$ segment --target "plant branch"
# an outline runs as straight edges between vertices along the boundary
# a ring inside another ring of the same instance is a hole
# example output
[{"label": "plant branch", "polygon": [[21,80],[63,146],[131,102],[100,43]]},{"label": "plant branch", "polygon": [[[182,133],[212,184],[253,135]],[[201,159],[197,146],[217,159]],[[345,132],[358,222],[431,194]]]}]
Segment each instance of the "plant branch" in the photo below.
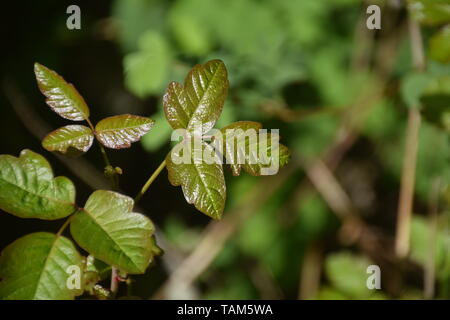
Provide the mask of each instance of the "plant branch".
[{"label": "plant branch", "polygon": [[59,237],[67,227],[70,223],[72,219],[73,215],[74,216],[73,214],[68,218],[67,218],[63,225],[60,228],[57,232],[56,236]]},{"label": "plant branch", "polygon": [[146,182],[140,191],[136,196],[134,200],[136,204],[138,202],[145,193],[156,178],[165,167],[166,165],[166,161],[164,160],[159,166],[152,174],[148,180]]},{"label": "plant branch", "polygon": [[[406,132],[405,150],[404,152],[400,196],[398,210],[396,235],[395,244],[395,250],[398,257],[404,258],[408,255],[410,238],[410,224],[412,212],[416,165],[418,149],[418,141],[421,119],[419,106],[409,106],[407,127]],[[414,69],[422,72],[425,68],[425,63],[420,26],[410,16],[409,21],[409,30],[411,46],[411,51]]]}]

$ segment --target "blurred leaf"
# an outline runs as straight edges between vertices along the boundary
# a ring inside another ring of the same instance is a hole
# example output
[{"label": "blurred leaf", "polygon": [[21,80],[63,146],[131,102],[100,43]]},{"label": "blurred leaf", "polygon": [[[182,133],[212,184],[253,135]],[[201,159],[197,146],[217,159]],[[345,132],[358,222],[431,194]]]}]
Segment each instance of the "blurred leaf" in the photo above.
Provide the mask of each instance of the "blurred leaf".
[{"label": "blurred leaf", "polygon": [[349,298],[338,290],[328,287],[324,287],[320,289],[316,298],[319,300],[348,300]]},{"label": "blurred leaf", "polygon": [[373,264],[366,258],[361,256],[358,256],[348,252],[341,252],[328,255],[325,264],[325,268],[326,274],[330,282],[340,291],[344,294],[357,299],[361,299],[368,298],[374,292],[366,287],[366,282],[369,275],[366,271],[368,266]]},{"label": "blurred leaf", "polygon": [[430,41],[430,57],[433,59],[442,63],[450,63],[450,25],[447,25],[438,32],[434,34]]},{"label": "blurred leaf", "polygon": [[200,56],[209,52],[211,48],[211,43],[207,28],[198,23],[198,20],[195,19],[190,15],[181,10],[173,10],[172,8],[169,18],[170,25],[176,39],[181,47],[182,51],[188,55]]},{"label": "blurred leaf", "polygon": [[425,119],[430,122],[439,126],[450,132],[450,95],[440,94],[434,95],[426,95],[421,98],[421,102],[424,107],[422,113]]},{"label": "blurred leaf", "polygon": [[224,106],[221,114],[216,124],[216,127],[223,127],[231,123],[236,121],[238,119],[237,116],[236,112],[238,107],[234,105],[227,100]]},{"label": "blurred leaf", "polygon": [[317,193],[313,193],[311,194],[306,194],[299,198],[298,215],[299,216],[297,225],[298,235],[301,238],[307,238],[308,241],[324,235],[326,231],[330,230],[333,225],[337,226],[338,222],[335,216],[330,211],[327,205]]},{"label": "blurred leaf", "polygon": [[135,202],[129,197],[111,191],[97,190],[91,195],[87,201],[84,209],[80,209],[74,216],[71,222],[71,233],[76,242],[84,249],[97,258],[130,274],[140,274],[144,273],[152,259],[152,241],[151,236],[154,232],[154,228],[152,222],[142,214],[131,212]]},{"label": "blurred leaf", "polygon": [[0,155],[0,208],[5,211],[22,218],[34,218],[52,220],[63,218],[71,214],[76,210],[75,201],[75,188],[72,182],[66,177],[58,177],[54,178],[50,165],[44,157],[25,148],[20,154],[19,158],[8,155]]},{"label": "blurred leaf", "polygon": [[[189,152],[190,163],[186,163],[179,157],[185,155],[174,152],[175,148],[167,155],[166,160],[169,180],[172,185],[177,186],[181,186],[186,200],[190,204],[194,204],[198,210],[214,219],[220,219],[222,215],[225,204],[226,194],[226,189],[222,166],[218,161],[211,164],[206,163],[203,158],[204,153],[209,152],[213,157],[217,157],[212,147],[206,143],[202,143],[199,150],[197,146],[184,148]],[[181,164],[176,164],[172,159],[176,159]]]},{"label": "blurred leaf", "polygon": [[423,93],[432,80],[428,74],[424,73],[409,73],[403,80],[401,84],[401,92],[403,100],[407,107],[412,108],[416,108],[420,107],[420,98]]},{"label": "blurred leaf", "polygon": [[172,131],[172,129],[168,123],[165,118],[164,112],[160,108],[160,111],[152,116],[155,122],[155,124],[152,129],[151,133],[145,135],[141,138],[141,142],[143,147],[146,151],[152,152],[156,151],[160,148],[165,144],[169,143]]},{"label": "blurred leaf", "polygon": [[128,148],[130,147],[132,143],[137,141],[152,128],[154,121],[149,118],[127,114],[115,116],[109,117],[102,120],[95,126],[95,134],[99,141],[106,147],[115,149]]},{"label": "blurred leaf", "polygon": [[202,126],[202,134],[212,129],[222,110],[227,93],[228,87],[227,71],[223,62],[219,60],[212,60],[202,65],[197,65],[190,71],[185,80],[184,86],[175,82],[171,82],[163,99],[164,108],[167,120],[174,129],[183,128],[193,131],[196,127]]},{"label": "blurred leaf", "polygon": [[344,63],[345,55],[345,48],[341,43],[337,44],[330,42],[325,50],[323,49],[314,54],[309,61],[309,74],[312,79],[317,85],[325,104],[335,107],[342,107],[350,103],[350,95],[348,94],[352,87],[349,83],[348,71]]},{"label": "blurred leaf", "polygon": [[325,150],[334,139],[339,123],[339,119],[333,114],[327,113],[323,113],[316,116],[306,118],[302,121],[301,126],[296,127],[292,139],[294,139],[293,145],[295,145],[295,150],[301,150],[302,154],[305,158],[312,158],[317,156]]},{"label": "blurred leaf", "polygon": [[[294,1],[280,1],[274,0],[273,3],[275,8],[280,10],[282,18],[286,19],[287,25],[286,27],[289,35],[291,37],[296,41],[303,45],[312,45],[325,34],[324,21],[326,21],[326,16],[328,4],[324,2],[312,0]],[[339,0],[344,1],[355,1],[353,0]]]},{"label": "blurred leaf", "polygon": [[167,80],[169,73],[169,69],[171,61],[171,51],[169,45],[164,37],[160,34],[154,31],[147,31],[139,38],[139,47],[138,51],[129,54],[125,56],[123,61],[125,73],[125,83],[128,89],[136,95],[142,98],[152,94],[159,94],[162,90]]},{"label": "blurred leaf", "polygon": [[165,16],[168,4],[168,2],[164,0],[129,0],[125,1],[121,0],[115,0],[112,9],[112,14],[114,21],[118,24],[119,42],[126,52],[133,51],[137,49],[139,39],[147,30],[155,30],[158,32],[164,31]]},{"label": "blurred leaf", "polygon": [[89,117],[89,109],[85,101],[72,84],[67,83],[62,77],[55,72],[38,63],[35,63],[34,70],[40,91],[47,97],[46,102],[51,108],[54,111],[64,118],[75,121],[87,120]]},{"label": "blurred leaf", "polygon": [[4,249],[0,258],[0,299],[11,300],[70,300],[82,293],[82,288],[78,289],[68,289],[67,282],[70,275],[67,271],[68,267],[73,266],[77,266],[82,270],[82,258],[71,241],[69,239],[49,233],[40,232],[30,234],[18,239]]},{"label": "blurred leaf", "polygon": [[[411,259],[423,266],[425,266],[428,259],[431,248],[430,243],[430,239],[431,239],[429,222],[424,218],[420,216],[414,215],[411,222],[411,234],[410,238],[411,244]],[[438,274],[443,271],[442,266],[443,267],[447,256],[450,256],[450,252],[448,250],[448,245],[450,242],[450,236],[446,230],[441,228],[438,228],[433,245],[435,246],[435,262],[436,270]]]},{"label": "blurred leaf", "polygon": [[408,0],[408,8],[411,13],[413,17],[421,23],[429,25],[437,25],[445,23],[450,22],[450,3],[446,0]]},{"label": "blurred leaf", "polygon": [[422,113],[425,119],[430,122],[440,127],[446,129],[449,133],[450,131],[450,76],[446,75],[442,75],[434,78],[427,88],[424,94],[421,98],[421,102],[423,106]]},{"label": "blurred leaf", "polygon": [[383,100],[376,104],[371,107],[366,117],[364,126],[362,126],[361,130],[372,139],[379,139],[379,140],[387,138],[391,135],[396,133],[396,126],[399,120],[398,112],[391,100],[387,99],[383,99]]},{"label": "blurred leaf", "polygon": [[42,145],[46,150],[51,151],[57,151],[63,154],[68,154],[77,153],[83,153],[88,151],[92,144],[94,136],[92,130],[86,126],[80,125],[67,125],[51,132],[42,140]]}]

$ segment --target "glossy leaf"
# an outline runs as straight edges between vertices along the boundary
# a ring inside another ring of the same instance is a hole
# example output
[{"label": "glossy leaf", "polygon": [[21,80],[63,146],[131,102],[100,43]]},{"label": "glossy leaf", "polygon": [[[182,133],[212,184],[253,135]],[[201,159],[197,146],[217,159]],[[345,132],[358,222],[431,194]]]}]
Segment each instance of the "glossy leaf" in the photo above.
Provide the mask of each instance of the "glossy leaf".
[{"label": "glossy leaf", "polygon": [[0,155],[0,209],[22,218],[36,218],[50,220],[59,219],[68,216],[76,210],[75,201],[75,188],[72,182],[66,177],[58,177],[54,178],[52,170],[46,159],[42,156],[29,150],[25,149],[21,153],[19,158],[8,155]]},{"label": "glossy leaf", "polygon": [[15,300],[69,300],[82,293],[81,281],[80,288],[72,288],[66,284],[71,282],[69,278],[73,273],[68,268],[71,266],[77,266],[82,270],[82,258],[71,241],[64,237],[49,233],[41,232],[27,235],[15,241],[4,249],[0,258],[0,299]]},{"label": "glossy leaf", "polygon": [[[269,168],[275,159],[271,152],[279,152],[278,157],[278,169],[287,164],[290,158],[290,152],[286,146],[280,144],[272,150],[271,145],[271,134],[267,132],[265,145],[266,149],[263,153],[263,158],[259,157],[260,150],[263,146],[262,136],[259,134],[259,130],[263,128],[259,122],[243,121],[238,121],[225,127],[220,130],[223,136],[223,147],[226,158],[230,165],[234,176],[240,175],[241,168],[253,176],[259,176],[263,174],[262,168]],[[255,139],[250,139],[249,135],[255,135]]]},{"label": "glossy leaf", "polygon": [[144,273],[153,256],[153,243],[151,237],[154,230],[153,224],[148,218],[141,214],[131,212],[134,202],[131,198],[115,192],[101,190],[93,192],[87,201],[85,207],[76,213],[71,222],[70,230],[73,237],[80,246],[92,255],[99,259],[128,273],[135,274],[139,274]]},{"label": "glossy leaf", "polygon": [[35,63],[34,70],[40,91],[47,97],[46,102],[52,109],[54,111],[64,118],[75,121],[80,121],[88,119],[89,115],[89,109],[85,101],[72,84],[68,83],[59,75],[54,71],[38,63]]},{"label": "glossy leaf", "polygon": [[140,137],[147,133],[152,127],[154,125],[154,121],[149,118],[126,114],[106,118],[100,121],[95,128],[95,133],[99,141],[108,148],[118,149],[130,147],[131,143],[139,141]]},{"label": "glossy leaf", "polygon": [[213,152],[212,147],[205,143],[201,143],[200,150],[197,148],[188,148],[190,163],[183,163],[177,164],[173,160],[184,154],[175,152],[175,148],[167,155],[166,160],[168,172],[168,177],[171,184],[175,186],[181,186],[186,200],[189,204],[194,204],[197,209],[203,213],[215,219],[220,219],[222,215],[225,203],[226,195],[226,189],[222,165],[218,163],[209,164],[204,161],[201,155],[207,152]]},{"label": "glossy leaf", "polygon": [[202,133],[208,132],[214,125],[221,113],[227,93],[228,87],[227,71],[223,62],[219,60],[212,60],[203,65],[196,65],[189,73],[184,81],[184,85],[174,82],[170,83],[163,98],[163,104],[167,120],[174,129],[183,128],[192,131],[201,125],[202,127]]},{"label": "glossy leaf", "polygon": [[63,154],[72,154],[83,153],[89,150],[91,146],[93,141],[94,135],[91,129],[85,126],[81,125],[68,125],[57,129],[49,133],[42,141],[42,145],[46,150],[51,151],[55,151],[59,152]]}]

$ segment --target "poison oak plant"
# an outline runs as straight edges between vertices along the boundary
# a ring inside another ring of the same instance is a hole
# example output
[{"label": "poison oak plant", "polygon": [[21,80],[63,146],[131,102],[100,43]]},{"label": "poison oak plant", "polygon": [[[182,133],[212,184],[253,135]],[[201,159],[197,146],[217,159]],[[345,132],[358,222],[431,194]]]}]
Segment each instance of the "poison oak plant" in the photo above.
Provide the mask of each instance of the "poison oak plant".
[{"label": "poison oak plant", "polygon": [[[249,128],[255,132],[261,129],[261,123],[246,121],[233,123],[217,132],[224,135],[218,150],[213,148],[215,140],[207,136],[221,113],[228,90],[227,72],[223,61],[214,60],[202,65],[197,65],[188,74],[183,85],[173,82],[169,84],[163,103],[167,120],[174,130],[184,129],[183,140],[176,145],[150,177],[134,200],[128,196],[117,193],[121,168],[111,166],[105,148],[117,149],[129,147],[152,129],[154,121],[146,117],[126,114],[103,119],[94,126],[89,118],[90,113],[88,105],[74,87],[53,71],[39,64],[35,63],[35,73],[38,85],[51,109],[64,118],[73,121],[85,121],[88,125],[70,124],[49,133],[42,141],[43,147],[47,150],[71,156],[87,152],[96,139],[105,162],[104,173],[111,181],[111,190],[94,190],[82,208],[75,203],[76,189],[71,180],[65,177],[54,177],[51,166],[43,156],[28,149],[23,150],[18,158],[10,155],[0,155],[0,209],[20,218],[33,218],[47,220],[66,219],[57,233],[39,232],[30,234],[18,239],[4,249],[0,257],[0,299],[72,299],[85,293],[102,298],[113,298],[115,291],[103,288],[97,283],[109,275],[116,277],[115,269],[122,276],[129,274],[143,274],[156,256],[161,253],[154,238],[154,226],[148,217],[132,211],[135,205],[161,171],[167,166],[169,181],[175,186],[181,186],[187,202],[194,205],[198,210],[215,219],[220,219],[225,206],[226,188],[222,164],[219,160],[209,163],[198,160],[196,150],[209,151],[214,159],[219,158],[218,153],[233,156],[244,154],[242,161],[231,163],[233,175],[240,175],[241,168],[252,175],[261,175],[266,167],[271,166],[271,161],[254,161],[251,150],[264,150],[279,167],[285,165],[289,158],[289,151],[285,146],[274,143],[273,135],[258,134],[259,140],[246,139]],[[192,161],[175,162],[178,149],[182,149],[181,155]],[[192,149],[187,137],[193,135],[200,141]],[[62,235],[67,226],[74,241]],[[86,258],[80,254],[75,243],[89,254]]]}]

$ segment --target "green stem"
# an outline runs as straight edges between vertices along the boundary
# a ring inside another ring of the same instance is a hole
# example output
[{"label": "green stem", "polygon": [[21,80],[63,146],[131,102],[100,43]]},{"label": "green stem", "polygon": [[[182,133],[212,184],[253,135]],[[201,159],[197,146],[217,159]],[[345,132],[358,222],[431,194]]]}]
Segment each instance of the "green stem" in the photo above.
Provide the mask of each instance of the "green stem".
[{"label": "green stem", "polygon": [[140,191],[134,199],[135,203],[137,203],[148,189],[153,182],[166,165],[166,161],[164,160],[159,166],[152,174]]},{"label": "green stem", "polygon": [[[112,295],[112,299],[116,297],[119,286],[118,279],[117,281],[118,270],[116,267],[112,266],[111,273],[111,279],[110,290]],[[104,147],[101,143],[101,142],[96,139],[98,144],[105,164],[105,168],[109,167],[114,170]],[[113,173],[110,177],[110,179],[113,190],[117,191],[119,188],[119,184],[117,174]],[[85,119],[93,132],[95,132],[95,129],[93,125],[89,119]]]},{"label": "green stem", "polygon": [[[98,141],[97,141],[105,164],[105,168],[108,167],[109,167],[113,170],[114,170],[109,159],[105,149],[102,144]],[[113,173],[110,177],[109,176],[113,190],[117,191],[119,188],[119,184],[117,174]]]},{"label": "green stem", "polygon": [[62,226],[61,226],[56,235],[57,235],[57,237],[61,236],[62,233],[67,227],[70,223],[74,215],[73,213],[69,218],[68,217]]}]

